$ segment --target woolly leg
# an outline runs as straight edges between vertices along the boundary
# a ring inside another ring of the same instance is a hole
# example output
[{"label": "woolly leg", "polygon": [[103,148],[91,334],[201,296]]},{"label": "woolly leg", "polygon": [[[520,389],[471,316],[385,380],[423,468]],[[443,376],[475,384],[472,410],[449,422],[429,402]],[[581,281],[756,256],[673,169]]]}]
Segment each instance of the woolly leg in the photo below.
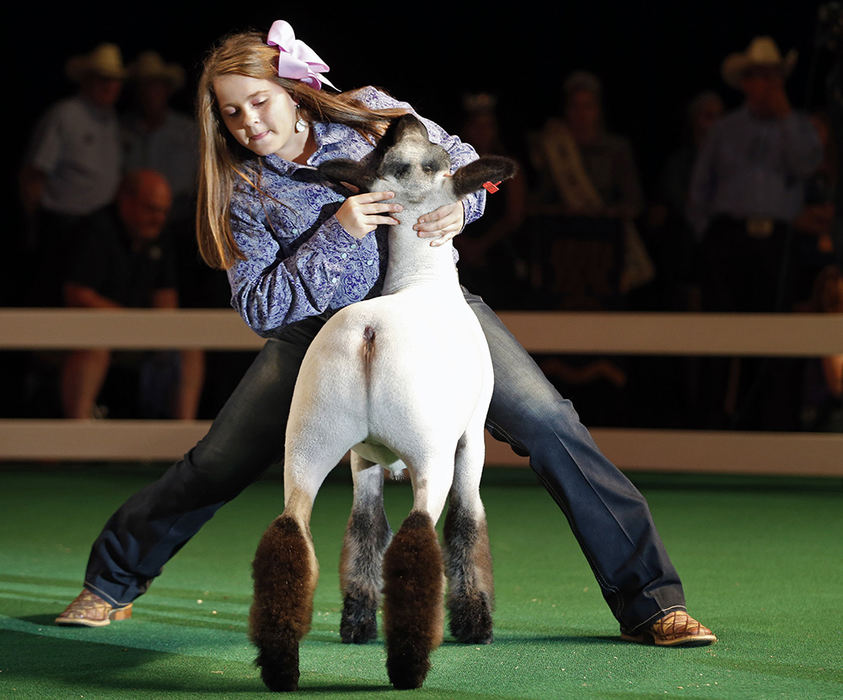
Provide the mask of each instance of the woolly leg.
[{"label": "woolly leg", "polygon": [[383,585],[382,572],[383,557],[391,538],[391,532],[383,506],[383,469],[352,452],[351,458],[354,483],[354,500],[343,543],[340,566],[340,580],[343,597],[343,609],[340,628],[341,639],[345,643],[363,644],[377,637],[376,613],[380,604]]},{"label": "woolly leg", "polygon": [[465,643],[490,643],[492,639],[492,612],[494,600],[494,590],[491,556],[485,514],[479,492],[480,479],[484,457],[483,437],[481,431],[473,430],[466,433],[457,450],[454,476],[444,528],[446,554],[445,569],[449,584],[447,602],[451,633],[459,641]]},{"label": "woolly leg", "polygon": [[390,680],[397,689],[417,688],[421,686],[430,668],[429,654],[441,643],[443,631],[443,568],[441,551],[431,518],[426,513],[414,510],[404,522],[387,550],[384,561],[384,618],[387,654],[387,669]]},{"label": "woolly leg", "polygon": [[485,516],[478,517],[454,501],[453,497],[444,523],[444,533],[446,544],[446,558],[445,569],[449,584],[447,602],[451,634],[462,643],[484,644],[491,643],[493,637],[492,628],[492,612],[494,596],[492,564]]},{"label": "woolly leg", "polygon": [[264,682],[272,691],[291,691],[297,689],[299,677],[299,643],[310,628],[314,592],[318,575],[318,567],[309,532],[294,518],[285,512],[268,527],[260,541],[253,564],[254,598],[250,613],[250,638],[258,649],[257,664]]}]

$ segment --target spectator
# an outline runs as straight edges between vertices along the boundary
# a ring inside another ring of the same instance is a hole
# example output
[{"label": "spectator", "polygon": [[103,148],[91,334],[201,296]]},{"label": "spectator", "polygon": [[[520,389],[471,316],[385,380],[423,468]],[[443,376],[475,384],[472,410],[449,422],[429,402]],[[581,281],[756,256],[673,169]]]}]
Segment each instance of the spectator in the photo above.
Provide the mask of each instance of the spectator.
[{"label": "spectator", "polygon": [[695,309],[699,306],[698,291],[694,274],[694,264],[697,242],[687,218],[689,190],[692,170],[700,148],[711,128],[723,114],[724,106],[721,97],[714,91],[704,91],[695,96],[688,106],[681,144],[668,158],[661,172],[654,200],[647,217],[647,234],[648,248],[653,256],[658,274],[662,308]]},{"label": "spectator", "polygon": [[53,104],[41,119],[34,131],[21,174],[21,194],[23,207],[32,224],[32,246],[39,263],[39,274],[36,278],[30,301],[37,305],[60,305],[63,264],[70,246],[72,232],[82,218],[105,205],[113,199],[120,179],[121,155],[118,120],[115,108],[126,74],[119,48],[112,44],[102,44],[89,53],[71,58],[66,65],[67,76],[79,85],[78,94]]},{"label": "spectator", "polygon": [[671,219],[686,218],[688,210],[688,199],[692,170],[699,151],[714,124],[723,116],[724,106],[722,98],[715,91],[704,91],[695,96],[688,105],[685,128],[682,143],[668,158],[659,180],[658,200],[666,208],[666,216]]},{"label": "spectator", "polygon": [[810,119],[816,128],[823,148],[823,157],[821,163],[806,183],[804,205],[794,224],[796,234],[792,251],[793,261],[795,300],[801,302],[810,298],[815,280],[826,267],[841,257],[835,249],[832,233],[835,216],[835,192],[837,185],[837,166],[836,149],[832,139],[828,115],[822,112],[811,114]]},{"label": "spectator", "polygon": [[727,84],[743,92],[745,99],[743,106],[727,115],[714,125],[701,149],[692,174],[689,205],[689,218],[702,239],[700,274],[704,309],[715,311],[770,311],[788,308],[785,287],[780,277],[789,226],[803,208],[805,182],[815,171],[821,160],[821,147],[817,131],[807,117],[793,110],[785,92],[784,82],[797,60],[793,50],[783,57],[770,37],[753,38],[746,52],[730,54],[723,62],[722,73]]},{"label": "spectator", "polygon": [[631,147],[626,139],[605,130],[602,105],[602,85],[595,76],[587,72],[575,72],[568,77],[563,86],[563,116],[549,118],[540,133],[531,140],[531,157],[539,178],[539,205],[542,211],[593,220],[585,225],[592,230],[622,227],[620,289],[625,293],[649,282],[653,276],[652,265],[633,222],[643,211],[643,194]]},{"label": "spectator", "polygon": [[[525,216],[526,186],[523,170],[505,184],[500,192],[490,192],[483,217],[454,240],[459,253],[459,268],[461,282],[481,296],[492,308],[517,308],[526,302],[527,282],[527,248],[520,236]],[[502,142],[497,112],[497,99],[489,94],[465,95],[463,102],[463,123],[460,136],[466,143],[471,143],[480,155],[500,155],[513,156]]]},{"label": "spectator", "polygon": [[563,116],[549,118],[533,146],[534,165],[542,178],[546,201],[557,204],[564,213],[574,215],[607,215],[633,219],[641,213],[643,202],[640,180],[629,143],[621,136],[610,133],[605,129],[602,102],[602,85],[595,75],[585,72],[575,72],[568,77],[563,86]]},{"label": "spectator", "polygon": [[[603,88],[597,77],[587,72],[574,72],[563,83],[562,115],[549,118],[540,133],[531,140],[531,157],[539,178],[538,187],[541,210],[563,218],[556,221],[542,220],[537,225],[541,237],[552,231],[549,246],[539,245],[537,258],[549,261],[543,285],[550,298],[562,298],[562,308],[591,310],[610,308],[619,303],[620,296],[645,284],[653,277],[651,264],[634,224],[643,207],[643,192],[629,141],[606,130],[602,104]],[[566,396],[576,397],[582,415],[594,425],[614,424],[624,420],[626,411],[624,392],[628,379],[625,361],[614,358],[546,355],[537,360],[543,371]],[[563,293],[557,297],[553,292],[561,287]]]},{"label": "spectator", "polygon": [[160,55],[152,50],[140,54],[128,69],[129,85],[133,91],[133,106],[122,119],[122,134],[126,172],[139,169],[151,169],[164,174],[172,189],[173,203],[170,219],[178,221],[190,220],[193,229],[198,136],[193,118],[174,109],[170,105],[173,96],[185,83],[185,73],[182,67],[174,63],[167,64]]},{"label": "spectator", "polygon": [[[702,310],[726,312],[761,312],[790,310],[789,287],[784,268],[792,223],[803,207],[805,183],[821,162],[821,148],[818,133],[807,117],[793,110],[783,86],[797,59],[793,50],[783,57],[771,37],[756,37],[744,52],[730,54],[721,65],[724,82],[744,93],[744,104],[715,123],[703,144],[692,173],[688,216],[701,239],[699,273]],[[792,361],[713,358],[706,361],[701,386],[706,394],[702,401],[705,421],[714,428],[726,423],[734,427],[792,429],[797,419],[792,412],[798,401]]]},{"label": "spectator", "polygon": [[[129,308],[174,308],[178,305],[173,260],[160,235],[171,207],[172,197],[166,179],[154,171],[143,170],[130,173],[124,178],[114,203],[91,216],[80,233],[69,266],[64,291],[67,306],[106,309]],[[106,377],[112,358],[109,349],[86,349],[70,353],[64,365],[61,380],[62,402],[65,416],[71,418],[90,418],[94,415],[95,403]],[[178,388],[172,406],[157,406],[154,416],[144,409],[144,417],[171,417],[190,419],[195,417],[201,389],[203,373],[203,353],[197,350],[179,352],[180,366],[168,368],[178,377],[174,382]],[[145,357],[141,370],[142,381],[155,376],[161,364],[159,355],[153,359]],[[156,400],[149,391],[162,388],[152,379],[141,393],[141,399]]]},{"label": "spectator", "polygon": [[228,307],[230,295],[226,276],[219,271],[212,270],[200,261],[195,237],[195,193],[198,157],[198,136],[194,119],[170,106],[174,96],[185,83],[185,70],[176,63],[166,63],[156,51],[145,51],[129,66],[128,73],[133,100],[131,107],[121,120],[126,172],[139,169],[150,169],[162,173],[170,184],[173,194],[173,204],[166,231],[176,260],[179,298],[181,306],[194,307],[209,306]]}]

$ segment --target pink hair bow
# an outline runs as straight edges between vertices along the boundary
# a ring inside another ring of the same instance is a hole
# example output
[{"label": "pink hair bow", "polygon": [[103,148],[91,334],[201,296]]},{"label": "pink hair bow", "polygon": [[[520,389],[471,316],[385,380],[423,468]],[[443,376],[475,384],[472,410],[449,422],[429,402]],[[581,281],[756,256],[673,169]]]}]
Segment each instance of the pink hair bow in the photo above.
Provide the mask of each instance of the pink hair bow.
[{"label": "pink hair bow", "polygon": [[289,23],[283,20],[277,20],[272,24],[267,37],[267,45],[279,47],[278,76],[303,81],[315,89],[320,89],[323,82],[334,89],[338,89],[322,74],[330,69],[315,52],[301,40],[296,39],[293,29]]}]

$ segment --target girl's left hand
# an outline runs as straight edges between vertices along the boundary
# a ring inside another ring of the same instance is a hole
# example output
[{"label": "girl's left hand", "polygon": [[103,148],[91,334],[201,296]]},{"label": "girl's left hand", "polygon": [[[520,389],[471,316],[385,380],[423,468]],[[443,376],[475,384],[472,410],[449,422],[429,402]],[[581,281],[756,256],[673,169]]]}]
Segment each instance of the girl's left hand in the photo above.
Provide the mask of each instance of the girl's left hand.
[{"label": "girl's left hand", "polygon": [[465,214],[462,202],[458,201],[452,204],[446,205],[420,217],[413,228],[417,231],[419,238],[431,238],[430,246],[441,246],[462,231],[464,224]]}]

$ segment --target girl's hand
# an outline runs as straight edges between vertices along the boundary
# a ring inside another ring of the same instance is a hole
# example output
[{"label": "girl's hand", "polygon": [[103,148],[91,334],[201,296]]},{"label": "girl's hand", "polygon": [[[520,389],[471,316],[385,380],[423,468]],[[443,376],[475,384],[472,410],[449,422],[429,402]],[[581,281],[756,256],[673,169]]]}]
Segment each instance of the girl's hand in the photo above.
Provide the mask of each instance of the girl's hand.
[{"label": "girl's hand", "polygon": [[381,224],[394,225],[400,223],[398,219],[388,214],[400,212],[404,208],[399,204],[386,201],[395,197],[393,192],[371,192],[349,196],[335,214],[340,224],[348,233],[356,238],[361,239],[374,230]]},{"label": "girl's hand", "polygon": [[431,238],[430,246],[441,246],[459,233],[464,227],[465,214],[463,205],[461,201],[446,205],[420,217],[413,228],[417,231],[419,238]]}]

